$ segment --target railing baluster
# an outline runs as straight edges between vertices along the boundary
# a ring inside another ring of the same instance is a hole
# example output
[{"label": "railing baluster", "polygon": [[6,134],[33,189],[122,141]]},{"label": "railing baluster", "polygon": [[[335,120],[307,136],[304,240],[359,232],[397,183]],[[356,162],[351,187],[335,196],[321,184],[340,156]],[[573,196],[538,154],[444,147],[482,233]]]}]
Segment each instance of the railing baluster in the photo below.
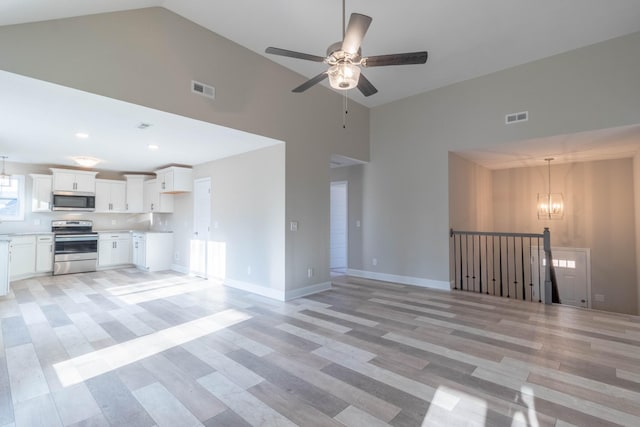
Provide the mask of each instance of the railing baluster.
[{"label": "railing baluster", "polygon": [[503,294],[503,272],[502,253],[502,237],[499,237],[499,249],[500,255],[499,253],[500,269],[500,295],[502,298]]},{"label": "railing baluster", "polygon": [[[542,262],[549,259],[550,239],[548,229],[544,229],[544,234],[458,231],[451,229],[449,234],[453,240],[452,246],[453,252],[453,284],[455,290],[469,291],[491,295],[498,295],[502,297],[534,301],[534,285],[533,276],[536,266],[531,262],[525,263],[526,256],[533,262],[533,239],[536,239],[539,302],[551,303],[548,298],[542,299],[542,283],[544,279],[545,293],[550,282],[549,278],[542,279]],[[545,255],[542,254],[542,240],[544,240]],[[462,235],[465,236],[463,249]],[[496,236],[499,243],[496,249]],[[528,238],[528,249],[525,243]],[[491,245],[488,244],[491,236]]]},{"label": "railing baluster", "polygon": [[[530,264],[530,275],[529,273],[530,282],[529,286],[530,292],[530,301],[533,302],[533,268],[530,261],[529,266]],[[533,238],[529,237],[529,258],[531,261],[532,255],[532,239]]]},{"label": "railing baluster", "polygon": [[463,281],[463,270],[462,243],[462,237],[463,236],[459,235],[459,239],[460,257],[460,288],[462,291]]},{"label": "railing baluster", "polygon": [[522,293],[523,291],[522,299],[526,301],[526,295],[525,274],[524,253],[524,239],[525,238],[521,237],[521,243],[520,241],[521,247],[521,255],[522,283]]},{"label": "railing baluster", "polygon": [[538,291],[539,301],[537,302],[541,303],[542,302],[541,295],[541,267],[542,261],[540,257],[540,238],[538,238],[538,244],[537,248],[538,254]]},{"label": "railing baluster", "polygon": [[457,248],[455,236],[453,236],[453,242],[454,256],[453,260],[454,268],[454,281],[453,279],[454,285],[454,289],[457,290]]},{"label": "railing baluster", "polygon": [[496,283],[495,274],[495,236],[492,236],[492,294],[494,295],[496,294],[495,287]]},{"label": "railing baluster", "polygon": [[469,277],[470,279],[469,272],[469,237],[467,234],[466,238],[465,249],[466,254],[465,255],[466,269],[467,287],[467,291],[469,288]]}]

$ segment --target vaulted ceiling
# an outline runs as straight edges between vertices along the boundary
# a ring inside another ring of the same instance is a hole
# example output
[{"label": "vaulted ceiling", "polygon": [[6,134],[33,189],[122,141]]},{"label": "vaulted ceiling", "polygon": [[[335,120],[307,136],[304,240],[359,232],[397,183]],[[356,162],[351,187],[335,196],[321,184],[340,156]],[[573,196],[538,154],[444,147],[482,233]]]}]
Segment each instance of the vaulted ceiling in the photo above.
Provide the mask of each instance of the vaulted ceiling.
[{"label": "vaulted ceiling", "polygon": [[[364,74],[380,91],[367,99],[355,90],[348,92],[352,99],[368,107],[375,107],[423,92],[634,32],[640,31],[640,0],[482,0],[398,0],[394,1],[368,0],[346,0],[346,13],[357,12],[374,17],[362,47],[363,55],[370,55],[427,50],[430,56],[426,64],[365,69]],[[268,1],[250,0],[67,0],[63,2],[47,0],[3,0],[0,4],[0,26],[146,7],[163,7],[301,74],[300,83],[324,70],[324,64],[264,54],[265,47],[272,46],[323,56],[328,46],[342,38],[342,4],[340,0],[272,0]],[[130,109],[131,116],[150,117],[158,123],[174,126],[174,132],[186,132],[190,124],[209,141],[216,132],[228,131],[183,118],[159,115],[130,105],[118,106],[109,100],[93,99],[71,93],[64,94],[58,88],[28,87],[28,80],[20,80],[23,91],[48,89],[53,97],[67,96],[66,108],[73,108],[71,99],[87,102],[95,108],[95,126],[102,125],[104,141],[122,140],[122,135],[108,134],[108,119],[118,120],[117,108]],[[9,153],[12,161],[67,164],[68,160],[52,157],[36,145],[43,135],[31,134],[27,111],[24,124],[20,120],[4,121],[0,136],[4,135],[0,155]],[[524,148],[514,153],[467,153],[471,157],[492,167],[507,167],[513,161],[522,164],[524,158],[536,156]],[[0,103],[0,112],[18,114],[17,100],[11,98],[13,77],[0,74],[0,87],[4,90]],[[626,153],[636,149],[629,134],[639,130],[634,128],[597,135],[602,147],[621,135],[627,139],[618,145],[617,151]],[[592,153],[582,157],[592,158],[594,137],[584,136],[564,138],[567,158],[577,159],[569,154],[582,150],[581,140]],[[150,161],[137,167],[147,171],[152,165],[166,163],[162,159],[175,159],[177,154],[170,151],[168,142],[160,152],[136,156]],[[122,156],[111,159],[109,153],[95,152],[95,156],[107,159],[104,169],[131,170],[134,165],[124,163]],[[238,145],[249,150],[275,142],[237,133],[243,143]],[[139,138],[142,142],[152,139],[153,128],[144,134],[129,126],[130,138]],[[63,117],[74,117],[61,109],[55,123],[65,129],[75,129],[74,124],[64,122]],[[204,159],[199,153],[197,139],[194,135],[193,159],[184,159],[183,163],[197,163]],[[47,132],[49,146],[55,146],[55,128],[40,126],[40,131]],[[313,96],[314,88],[297,96]],[[34,153],[42,154],[42,159],[33,159]],[[219,157],[230,155],[222,150]],[[172,132],[164,132],[163,136],[170,137]]]}]

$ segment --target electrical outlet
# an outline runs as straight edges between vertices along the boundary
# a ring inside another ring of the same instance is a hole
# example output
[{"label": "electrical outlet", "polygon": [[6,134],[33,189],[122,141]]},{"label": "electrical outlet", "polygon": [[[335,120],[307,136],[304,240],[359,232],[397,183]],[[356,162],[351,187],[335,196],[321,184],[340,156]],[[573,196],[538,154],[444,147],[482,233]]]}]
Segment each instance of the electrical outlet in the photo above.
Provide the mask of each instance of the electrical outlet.
[{"label": "electrical outlet", "polygon": [[360,228],[361,226],[361,222],[360,220],[356,220],[356,228]]},{"label": "electrical outlet", "polygon": [[179,253],[177,250],[174,254],[174,261],[179,261]]},{"label": "electrical outlet", "polygon": [[378,262],[377,258],[373,258],[372,260],[372,264],[373,266],[377,266]]},{"label": "electrical outlet", "polygon": [[313,268],[308,268],[307,272],[308,278],[312,278],[313,276]]}]

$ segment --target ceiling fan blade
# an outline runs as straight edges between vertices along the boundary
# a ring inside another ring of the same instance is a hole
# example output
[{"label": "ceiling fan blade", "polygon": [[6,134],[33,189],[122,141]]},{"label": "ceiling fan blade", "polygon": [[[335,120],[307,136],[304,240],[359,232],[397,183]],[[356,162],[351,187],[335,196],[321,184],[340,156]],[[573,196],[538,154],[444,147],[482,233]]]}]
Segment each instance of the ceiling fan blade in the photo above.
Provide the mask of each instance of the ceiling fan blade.
[{"label": "ceiling fan blade", "polygon": [[357,54],[363,39],[372,21],[372,18],[368,16],[356,13],[352,13],[347,27],[342,45],[342,51],[352,54]]},{"label": "ceiling fan blade", "polygon": [[323,80],[328,77],[328,75],[326,71],[318,75],[307,81],[301,85],[293,89],[292,92],[298,93],[306,91],[306,90],[315,85],[319,83]]},{"label": "ceiling fan blade", "polygon": [[373,56],[362,59],[362,66],[367,67],[387,66],[394,65],[399,65],[422,64],[426,63],[428,54],[425,50],[420,52],[416,52],[396,54]]},{"label": "ceiling fan blade", "polygon": [[367,97],[372,95],[378,92],[378,91],[365,76],[361,73],[359,79],[357,87],[364,96]]},{"label": "ceiling fan blade", "polygon": [[312,61],[317,62],[322,62],[326,59],[324,57],[303,53],[278,48],[274,47],[268,47],[265,51],[266,53],[271,54],[300,59]]}]

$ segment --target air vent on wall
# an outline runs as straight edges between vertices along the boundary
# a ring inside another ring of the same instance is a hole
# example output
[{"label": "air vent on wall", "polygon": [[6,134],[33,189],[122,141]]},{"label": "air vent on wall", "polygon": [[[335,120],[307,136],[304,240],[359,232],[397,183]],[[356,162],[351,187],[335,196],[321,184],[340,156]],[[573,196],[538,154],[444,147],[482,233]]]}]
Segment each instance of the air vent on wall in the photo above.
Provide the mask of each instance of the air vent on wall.
[{"label": "air vent on wall", "polygon": [[215,87],[202,83],[195,81],[191,81],[191,91],[194,93],[213,99],[215,99]]},{"label": "air vent on wall", "polygon": [[523,111],[525,112],[511,113],[506,115],[505,118],[505,123],[507,124],[511,124],[526,121],[528,121],[528,111]]}]

